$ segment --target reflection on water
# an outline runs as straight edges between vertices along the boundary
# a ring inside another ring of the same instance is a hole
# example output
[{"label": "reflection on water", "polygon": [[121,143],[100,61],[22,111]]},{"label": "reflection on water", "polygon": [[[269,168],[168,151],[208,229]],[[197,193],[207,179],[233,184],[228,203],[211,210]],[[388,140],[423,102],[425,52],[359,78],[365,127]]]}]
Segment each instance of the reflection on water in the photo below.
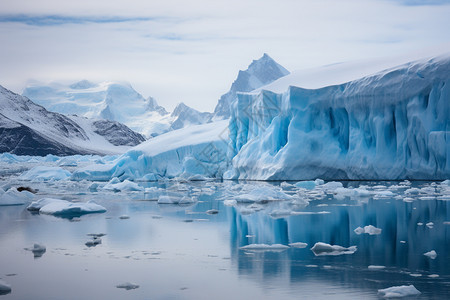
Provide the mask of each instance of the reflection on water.
[{"label": "reflection on water", "polygon": [[[193,183],[139,184],[162,188],[195,197],[198,201],[190,206],[162,205],[150,200],[145,193],[88,192],[88,183],[68,183],[63,191],[56,186],[39,186],[41,195],[84,201],[93,199],[108,209],[107,213],[88,215],[71,220],[30,213],[23,207],[0,207],[0,279],[12,284],[13,292],[1,297],[5,299],[75,299],[79,298],[138,299],[241,299],[251,297],[264,299],[319,298],[378,298],[376,290],[392,286],[412,284],[422,293],[419,299],[442,299],[449,296],[450,288],[450,203],[440,199],[439,190],[426,182],[412,184],[408,189],[413,195],[405,195],[405,188],[391,188],[392,194],[385,192],[397,183],[346,183],[354,187],[364,186],[369,191],[377,190],[376,186],[386,186],[379,194],[349,196],[349,190],[329,191],[322,193],[299,190],[285,183],[282,190],[295,198],[289,201],[265,201],[256,204],[239,202],[225,207],[223,200],[231,200],[233,194],[240,195],[258,185],[275,186],[267,183],[199,182]],[[346,247],[357,246],[356,253],[334,256],[317,256],[309,249],[318,242]],[[308,243],[306,248],[268,249],[253,250],[240,248],[252,244],[278,244],[287,245],[299,242]],[[34,242],[42,242],[48,249],[41,258],[33,261],[31,253],[23,249],[32,246]],[[380,235],[356,234],[354,228],[372,225],[383,230]],[[141,287],[129,291],[116,289],[116,285],[132,280]],[[85,243],[102,232],[102,243],[88,248]],[[303,205],[300,198],[296,198],[301,192],[312,197],[308,205]],[[422,254],[434,249],[438,255],[434,260]],[[417,188],[432,192],[424,196],[412,188]],[[120,219],[127,214],[129,219]]]}]

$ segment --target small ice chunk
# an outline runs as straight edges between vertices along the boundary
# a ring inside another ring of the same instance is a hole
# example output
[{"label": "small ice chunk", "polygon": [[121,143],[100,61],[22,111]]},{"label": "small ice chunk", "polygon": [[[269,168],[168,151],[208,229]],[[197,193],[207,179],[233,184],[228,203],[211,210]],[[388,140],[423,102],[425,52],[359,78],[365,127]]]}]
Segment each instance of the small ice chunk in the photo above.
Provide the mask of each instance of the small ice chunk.
[{"label": "small ice chunk", "polygon": [[280,251],[285,250],[289,248],[290,247],[285,245],[279,244],[270,244],[272,245],[264,244],[251,244],[239,248],[242,250],[246,250],[261,251]]},{"label": "small ice chunk", "polygon": [[[57,201],[51,201],[39,209],[39,213],[52,215],[57,216],[77,216],[85,214],[96,213],[103,213],[107,210],[102,206],[99,205],[92,201],[90,201],[83,203],[73,203],[65,200],[53,199]],[[44,198],[43,200],[47,200],[50,198]],[[35,206],[39,206],[36,203]],[[34,204],[32,203],[30,206]]]},{"label": "small ice chunk", "polygon": [[433,228],[434,227],[434,223],[433,222],[430,222],[426,223],[426,226],[429,228]]},{"label": "small ice chunk", "polygon": [[168,195],[160,195],[158,199],[158,204],[190,204],[195,202],[195,200],[193,198],[185,196],[181,197]]},{"label": "small ice chunk", "polygon": [[417,224],[418,226],[422,226],[425,225],[421,222],[418,222]]},{"label": "small ice chunk", "polygon": [[377,265],[370,265],[369,264],[368,269],[375,270],[385,269],[386,268],[385,266]]},{"label": "small ice chunk", "polygon": [[403,285],[405,286],[394,286],[389,288],[383,289],[378,290],[378,293],[382,295],[385,298],[392,298],[401,297],[412,296],[421,294],[421,292],[416,289],[413,285],[408,285],[410,286]]},{"label": "small ice chunk", "polygon": [[437,278],[440,276],[437,274],[431,274],[427,276],[430,278]]},{"label": "small ice chunk", "polygon": [[33,247],[27,248],[24,249],[32,252],[35,258],[41,257],[46,251],[46,247],[42,244],[38,243],[34,243]]},{"label": "small ice chunk", "polygon": [[130,216],[126,215],[123,215],[118,218],[123,220],[126,219],[130,219]]},{"label": "small ice chunk", "polygon": [[406,241],[402,240],[401,239],[400,243],[405,244],[406,244]]},{"label": "small ice chunk", "polygon": [[100,237],[94,237],[93,239],[88,241],[84,244],[89,247],[94,247],[102,243],[102,241]]},{"label": "small ice chunk", "polygon": [[0,279],[0,295],[5,295],[10,293],[11,291],[11,285]]},{"label": "small ice chunk", "polygon": [[407,197],[403,198],[404,203],[405,202],[408,202],[409,203],[414,201],[414,199],[409,197]]},{"label": "small ice chunk", "polygon": [[357,246],[352,246],[348,247],[348,248],[337,245],[332,245],[321,242],[317,242],[311,249],[316,256],[320,256],[331,255],[333,256],[347,254],[352,254],[356,252],[357,250]]},{"label": "small ice chunk", "polygon": [[306,248],[308,244],[306,243],[300,242],[296,242],[294,243],[290,243],[289,246],[295,248]]},{"label": "small ice chunk", "polygon": [[121,288],[123,289],[130,290],[139,288],[139,285],[133,283],[127,282],[124,283],[116,285],[116,288]]},{"label": "small ice chunk", "polygon": [[343,187],[343,184],[340,182],[336,182],[333,181],[329,182],[320,186],[320,187],[326,191],[331,192],[332,192],[337,189]]},{"label": "small ice chunk", "polygon": [[422,275],[423,274],[415,273],[410,273],[409,275],[413,277],[421,277]]},{"label": "small ice chunk", "polygon": [[322,185],[326,182],[323,180],[318,178],[314,181],[316,184],[317,185]]},{"label": "small ice chunk", "polygon": [[207,214],[211,215],[216,214],[217,214],[220,212],[216,209],[209,209],[211,210],[207,210],[206,213]]},{"label": "small ice chunk", "polygon": [[372,225],[368,225],[368,226],[363,227],[365,228],[358,227],[353,231],[358,235],[365,233],[371,235],[377,235],[381,234],[382,230],[382,229],[377,228]]},{"label": "small ice chunk", "polygon": [[437,254],[435,250],[432,250],[423,254],[428,257],[429,257],[429,258],[434,260],[437,256]]}]

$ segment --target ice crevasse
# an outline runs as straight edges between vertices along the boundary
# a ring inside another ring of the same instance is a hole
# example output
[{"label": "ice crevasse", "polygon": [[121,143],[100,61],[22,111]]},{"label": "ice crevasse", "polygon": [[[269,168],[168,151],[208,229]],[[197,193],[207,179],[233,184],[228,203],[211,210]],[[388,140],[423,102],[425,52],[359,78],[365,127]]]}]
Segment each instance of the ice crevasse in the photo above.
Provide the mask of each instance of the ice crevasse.
[{"label": "ice crevasse", "polygon": [[346,83],[315,89],[307,89],[291,86],[283,94],[265,90],[255,93],[239,93],[231,109],[232,114],[229,125],[230,146],[227,151],[233,167],[224,174],[225,179],[289,180],[301,180],[318,178],[329,179],[384,179],[388,180],[403,179],[425,179],[436,180],[450,178],[450,56],[446,55],[429,60],[410,63]]}]

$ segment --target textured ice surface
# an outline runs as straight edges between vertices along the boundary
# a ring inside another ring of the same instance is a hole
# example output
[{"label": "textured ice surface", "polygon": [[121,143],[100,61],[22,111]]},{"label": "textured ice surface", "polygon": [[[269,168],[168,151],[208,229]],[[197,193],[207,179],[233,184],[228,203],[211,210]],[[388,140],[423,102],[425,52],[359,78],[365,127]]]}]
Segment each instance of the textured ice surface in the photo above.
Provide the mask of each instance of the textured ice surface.
[{"label": "textured ice surface", "polygon": [[382,295],[385,298],[395,298],[402,297],[413,296],[421,294],[421,292],[416,289],[413,285],[408,285],[410,286],[403,285],[405,286],[396,286],[384,289],[382,289],[378,290],[378,293]]},{"label": "textured ice surface", "polygon": [[229,156],[233,159],[233,169],[224,174],[226,178],[273,180],[305,180],[317,178],[332,179],[399,179],[403,178],[426,179],[447,179],[450,175],[449,117],[450,111],[450,56],[444,56],[429,60],[410,63],[343,84],[315,89],[306,89],[291,86],[284,93],[280,94],[262,89],[260,93],[250,94],[239,94],[232,107],[232,115],[229,126],[231,139]]}]

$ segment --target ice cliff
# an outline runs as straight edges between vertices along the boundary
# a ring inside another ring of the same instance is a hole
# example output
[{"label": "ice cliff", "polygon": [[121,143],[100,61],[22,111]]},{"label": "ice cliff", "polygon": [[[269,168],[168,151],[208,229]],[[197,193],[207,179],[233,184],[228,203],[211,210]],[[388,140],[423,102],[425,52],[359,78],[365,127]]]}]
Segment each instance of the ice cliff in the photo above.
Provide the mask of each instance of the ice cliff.
[{"label": "ice cliff", "polygon": [[294,180],[321,178],[326,179],[444,179],[450,177],[450,55],[445,55],[433,59],[414,62],[341,84],[312,89],[289,86],[284,93],[277,93],[263,89],[257,93],[240,93],[232,106],[229,127],[230,146],[228,155],[232,162],[232,169],[226,172],[224,177],[229,179]]}]

